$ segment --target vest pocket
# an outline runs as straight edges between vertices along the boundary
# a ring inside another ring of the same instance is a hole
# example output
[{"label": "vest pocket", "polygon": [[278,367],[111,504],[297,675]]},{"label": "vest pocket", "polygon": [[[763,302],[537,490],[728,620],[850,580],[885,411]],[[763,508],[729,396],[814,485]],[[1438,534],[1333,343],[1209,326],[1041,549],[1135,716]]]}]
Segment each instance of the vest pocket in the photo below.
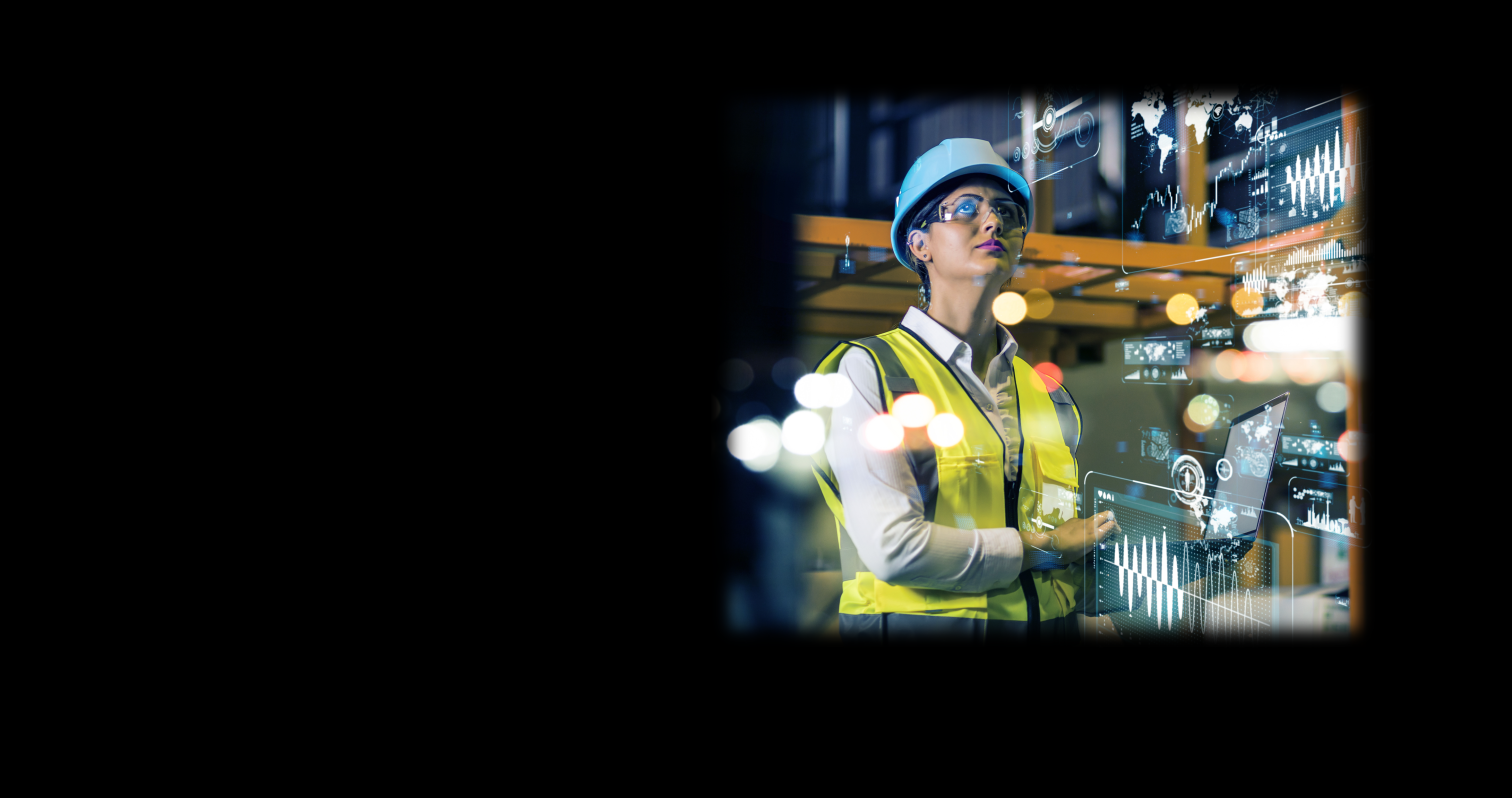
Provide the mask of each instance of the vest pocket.
[{"label": "vest pocket", "polygon": [[1003,461],[1000,453],[984,451],[967,455],[944,455],[937,457],[939,491],[933,520],[937,523],[962,529],[994,528],[1007,525],[1003,509]]},{"label": "vest pocket", "polygon": [[1076,462],[1070,450],[1061,441],[1038,437],[1026,439],[1029,452],[1025,487],[1020,496],[1020,507],[1034,532],[1043,534],[1078,516],[1078,490]]}]

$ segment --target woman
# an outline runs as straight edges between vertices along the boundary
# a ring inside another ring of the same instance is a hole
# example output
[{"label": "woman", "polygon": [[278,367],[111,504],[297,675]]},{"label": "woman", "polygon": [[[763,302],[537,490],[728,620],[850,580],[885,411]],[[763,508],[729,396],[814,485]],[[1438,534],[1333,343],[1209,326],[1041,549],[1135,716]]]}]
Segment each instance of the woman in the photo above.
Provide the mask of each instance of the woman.
[{"label": "woman", "polygon": [[[910,308],[898,328],[870,338],[838,344],[815,370],[846,375],[854,389],[849,401],[832,412],[829,438],[816,470],[821,489],[835,514],[842,555],[841,635],[843,639],[896,641],[921,638],[973,640],[1076,638],[1076,613],[1082,600],[1080,561],[1097,541],[1119,529],[1110,511],[1088,519],[1076,518],[1078,475],[1074,454],[1081,432],[1080,414],[1066,389],[1041,377],[1017,353],[1017,342],[993,317],[992,304],[1010,278],[1023,247],[1033,205],[1028,184],[984,140],[948,139],[919,158],[904,179],[892,228],[895,254],[921,278],[920,309]],[[955,440],[947,418],[931,433],[925,428],[906,429],[902,445],[880,452],[865,442],[866,425],[910,392],[929,398],[935,413],[953,415],[963,433]]]}]

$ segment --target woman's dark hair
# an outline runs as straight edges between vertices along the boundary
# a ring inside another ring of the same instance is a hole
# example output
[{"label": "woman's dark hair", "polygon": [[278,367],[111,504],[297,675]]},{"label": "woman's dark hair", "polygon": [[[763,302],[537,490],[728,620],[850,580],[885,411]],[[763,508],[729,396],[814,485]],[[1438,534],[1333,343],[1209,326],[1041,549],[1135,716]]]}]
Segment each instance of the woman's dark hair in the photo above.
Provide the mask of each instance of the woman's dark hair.
[{"label": "woman's dark hair", "polygon": [[903,241],[903,249],[913,261],[913,265],[922,282],[926,296],[930,293],[928,272],[921,262],[914,260],[908,245],[908,235],[915,229],[927,229],[928,224],[939,221],[937,209],[948,195],[967,182],[989,183],[997,187],[1009,196],[1017,196],[1002,179],[984,173],[968,173],[943,182],[914,206],[914,212],[907,226],[899,231]]}]

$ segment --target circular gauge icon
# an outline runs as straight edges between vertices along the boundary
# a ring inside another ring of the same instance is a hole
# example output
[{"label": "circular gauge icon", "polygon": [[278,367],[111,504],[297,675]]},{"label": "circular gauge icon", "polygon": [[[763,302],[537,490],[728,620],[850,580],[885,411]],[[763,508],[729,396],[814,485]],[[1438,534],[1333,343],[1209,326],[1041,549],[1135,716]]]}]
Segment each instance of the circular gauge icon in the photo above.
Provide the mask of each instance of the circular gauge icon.
[{"label": "circular gauge icon", "polygon": [[1317,468],[1317,460],[1314,458],[1310,458],[1308,462],[1311,468]]},{"label": "circular gauge icon", "polygon": [[1084,112],[1079,119],[1076,136],[1078,146],[1083,147],[1087,146],[1092,140],[1092,129],[1095,123],[1095,119],[1090,112]]},{"label": "circular gauge icon", "polygon": [[1042,123],[1045,130],[1049,132],[1052,128],[1055,120],[1055,110],[1053,106],[1050,106],[1046,108],[1043,118]]},{"label": "circular gauge icon", "polygon": [[1222,481],[1226,481],[1233,476],[1233,463],[1227,458],[1222,458],[1217,464],[1215,469],[1218,477]]},{"label": "circular gauge icon", "polygon": [[1171,473],[1172,483],[1179,501],[1195,508],[1199,506],[1205,492],[1205,475],[1199,462],[1190,455],[1182,455],[1172,464]]}]

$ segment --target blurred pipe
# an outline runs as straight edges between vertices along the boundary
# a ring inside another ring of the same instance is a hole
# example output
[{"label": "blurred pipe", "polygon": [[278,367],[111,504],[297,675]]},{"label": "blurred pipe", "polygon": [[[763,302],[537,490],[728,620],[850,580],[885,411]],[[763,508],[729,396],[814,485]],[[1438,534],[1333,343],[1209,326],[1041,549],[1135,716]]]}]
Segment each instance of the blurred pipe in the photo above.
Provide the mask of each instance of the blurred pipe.
[{"label": "blurred pipe", "polygon": [[[1367,376],[1362,370],[1365,344],[1364,336],[1358,336],[1342,358],[1347,391],[1346,424],[1348,430],[1364,432],[1368,431],[1368,421],[1365,415],[1363,397],[1366,390]],[[1366,596],[1368,589],[1364,564],[1366,549],[1352,546],[1349,551],[1349,603],[1350,635],[1353,640],[1362,640],[1366,629]],[[1343,90],[1342,115],[1346,137],[1358,129],[1363,129],[1367,113],[1363,108],[1363,99],[1354,88],[1346,86]],[[1350,463],[1349,493],[1352,499],[1363,502],[1364,498],[1357,489],[1366,487],[1367,458],[1362,457]],[[1358,319],[1362,330],[1366,329],[1367,319]],[[1351,181],[1348,191],[1353,195],[1356,181]]]}]

